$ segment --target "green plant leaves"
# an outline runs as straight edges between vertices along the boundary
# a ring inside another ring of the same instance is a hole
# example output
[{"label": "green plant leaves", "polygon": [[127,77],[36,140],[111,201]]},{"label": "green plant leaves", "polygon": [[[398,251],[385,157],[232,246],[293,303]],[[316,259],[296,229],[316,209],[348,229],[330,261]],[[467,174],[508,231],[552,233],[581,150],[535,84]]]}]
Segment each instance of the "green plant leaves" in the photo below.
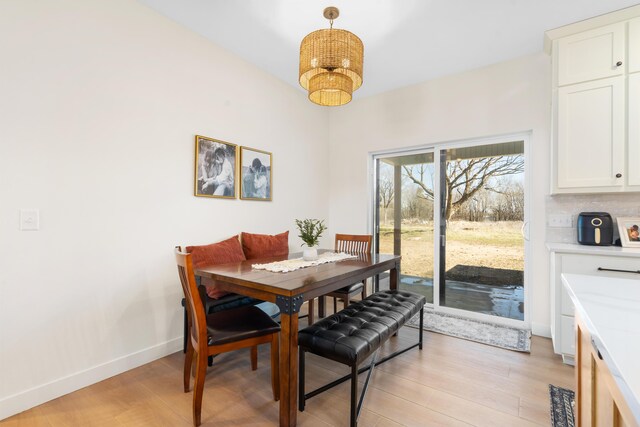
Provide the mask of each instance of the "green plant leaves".
[{"label": "green plant leaves", "polygon": [[324,220],[312,219],[305,219],[301,220],[297,219],[295,221],[300,234],[298,235],[307,246],[310,247],[317,246],[319,243],[319,239],[323,233],[327,228],[324,224]]}]

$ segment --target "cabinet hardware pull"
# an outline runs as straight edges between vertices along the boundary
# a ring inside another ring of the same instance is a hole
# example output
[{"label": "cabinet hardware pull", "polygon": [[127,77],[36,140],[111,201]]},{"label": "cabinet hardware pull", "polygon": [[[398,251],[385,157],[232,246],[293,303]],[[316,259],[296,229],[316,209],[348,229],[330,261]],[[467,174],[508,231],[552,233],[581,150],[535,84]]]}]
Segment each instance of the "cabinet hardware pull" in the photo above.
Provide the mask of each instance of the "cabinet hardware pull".
[{"label": "cabinet hardware pull", "polygon": [[620,67],[622,65],[622,61],[618,61],[616,64],[616,66]]},{"label": "cabinet hardware pull", "polygon": [[616,269],[612,269],[600,267],[598,267],[597,271],[605,271],[618,272],[636,274],[640,274],[640,270],[632,270]]},{"label": "cabinet hardware pull", "polygon": [[622,176],[622,174],[621,173],[617,173],[615,176],[617,177],[615,178],[621,178]]}]

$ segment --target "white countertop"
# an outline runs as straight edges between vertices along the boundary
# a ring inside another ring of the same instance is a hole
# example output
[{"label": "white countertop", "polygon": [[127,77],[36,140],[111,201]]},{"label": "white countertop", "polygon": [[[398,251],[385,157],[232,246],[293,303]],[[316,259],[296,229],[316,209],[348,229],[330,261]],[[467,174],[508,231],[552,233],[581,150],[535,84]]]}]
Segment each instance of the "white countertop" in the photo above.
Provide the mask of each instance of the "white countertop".
[{"label": "white countertop", "polygon": [[599,255],[606,255],[626,257],[636,257],[640,258],[640,248],[625,248],[617,246],[598,246],[563,243],[547,243],[546,245],[549,251],[554,252],[582,254]]},{"label": "white countertop", "polygon": [[625,279],[573,274],[562,274],[562,281],[601,354],[637,421],[640,421],[640,279]]}]

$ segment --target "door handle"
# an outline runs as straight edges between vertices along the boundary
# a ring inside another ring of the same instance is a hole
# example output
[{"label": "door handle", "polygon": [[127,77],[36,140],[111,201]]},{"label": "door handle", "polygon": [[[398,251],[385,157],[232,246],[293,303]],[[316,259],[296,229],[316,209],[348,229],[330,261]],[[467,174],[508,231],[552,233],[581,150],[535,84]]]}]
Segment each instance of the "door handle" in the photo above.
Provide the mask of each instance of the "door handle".
[{"label": "door handle", "polygon": [[[524,221],[521,228],[521,235],[523,236],[524,240],[529,241],[529,231],[528,227],[529,223],[528,221]],[[527,228],[527,232],[525,234],[525,227]]]}]

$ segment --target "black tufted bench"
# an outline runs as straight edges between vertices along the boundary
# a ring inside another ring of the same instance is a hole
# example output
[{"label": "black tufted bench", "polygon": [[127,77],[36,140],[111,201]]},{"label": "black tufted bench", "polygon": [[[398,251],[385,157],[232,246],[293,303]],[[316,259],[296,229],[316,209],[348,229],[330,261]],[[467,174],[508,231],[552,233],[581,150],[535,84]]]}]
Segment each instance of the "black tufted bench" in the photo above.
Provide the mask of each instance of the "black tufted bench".
[{"label": "black tufted bench", "polygon": [[[388,290],[375,293],[361,301],[352,303],[346,308],[300,331],[298,335],[300,376],[299,387],[299,411],[304,410],[306,400],[351,378],[351,426],[356,426],[358,417],[374,367],[416,346],[422,349],[423,307],[427,300],[424,296],[409,292],[396,290]],[[351,367],[351,374],[334,381],[305,395],[305,355],[306,351],[327,358]],[[382,345],[418,312],[420,314],[419,342],[398,351],[376,362],[378,352]],[[369,369],[360,399],[357,405],[357,375]],[[373,354],[371,363],[367,366],[359,369],[359,365]]]}]

